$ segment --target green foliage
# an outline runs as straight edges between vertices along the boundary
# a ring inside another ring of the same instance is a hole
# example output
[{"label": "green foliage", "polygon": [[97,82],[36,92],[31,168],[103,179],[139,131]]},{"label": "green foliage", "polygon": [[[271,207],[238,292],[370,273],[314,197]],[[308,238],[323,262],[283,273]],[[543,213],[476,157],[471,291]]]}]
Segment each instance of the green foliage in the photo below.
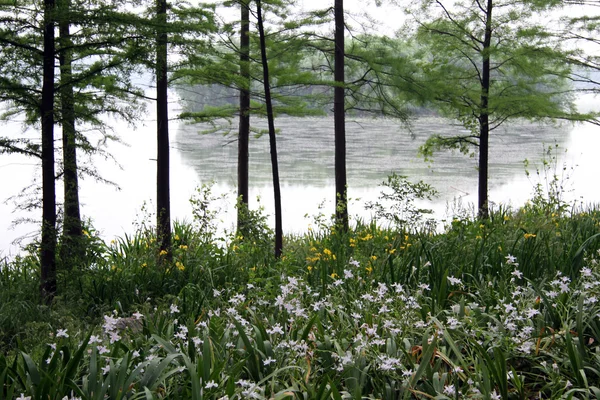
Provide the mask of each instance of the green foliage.
[{"label": "green foliage", "polygon": [[371,397],[389,399],[429,396],[439,398],[517,396],[529,399],[535,392],[547,397],[572,394],[592,398],[600,386],[597,351],[600,329],[595,317],[600,311],[598,240],[588,239],[600,233],[600,211],[594,210],[549,215],[530,208],[494,210],[486,223],[461,218],[449,222],[443,233],[386,228],[360,222],[346,234],[323,222],[307,235],[288,239],[285,255],[276,261],[272,255],[271,232],[264,227],[264,215],[249,215],[257,228],[246,233],[222,236],[213,231],[210,188],[204,187],[196,199],[197,213],[195,222],[175,224],[172,265],[156,265],[153,230],[140,229],[136,234],[105,245],[89,229],[89,250],[94,256],[75,279],[59,279],[63,295],[49,308],[39,308],[29,294],[39,280],[36,257],[28,256],[3,263],[0,279],[0,332],[4,350],[0,362],[1,398],[27,397],[36,398],[100,398],[165,397],[178,399],[261,398],[316,398]]},{"label": "green foliage", "polygon": [[425,215],[433,213],[431,210],[421,208],[415,203],[416,201],[431,200],[437,196],[437,191],[429,185],[421,181],[416,183],[412,183],[404,176],[400,176],[393,174],[385,181],[381,185],[384,189],[381,193],[377,202],[373,203],[367,203],[366,208],[375,212],[374,217],[376,221],[392,223],[400,230],[412,230],[417,231],[430,229],[435,230],[435,221],[432,219],[425,219]]}]

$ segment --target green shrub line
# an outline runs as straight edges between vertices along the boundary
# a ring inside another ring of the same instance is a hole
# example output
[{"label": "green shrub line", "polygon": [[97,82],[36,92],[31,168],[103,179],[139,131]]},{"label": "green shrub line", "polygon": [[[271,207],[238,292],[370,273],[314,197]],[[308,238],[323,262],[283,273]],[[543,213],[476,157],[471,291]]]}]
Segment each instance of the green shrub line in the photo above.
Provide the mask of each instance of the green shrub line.
[{"label": "green shrub line", "polygon": [[0,400],[21,398],[40,399],[126,399],[143,398],[195,399],[329,399],[482,398],[597,398],[600,394],[600,210],[596,207],[566,209],[534,201],[515,211],[501,206],[484,222],[465,217],[449,220],[442,232],[359,221],[347,232],[341,232],[321,218],[306,234],[286,238],[284,257],[276,261],[272,255],[272,234],[261,213],[249,213],[252,229],[219,236],[209,214],[197,217],[190,223],[174,223],[173,263],[158,265],[154,232],[142,224],[136,233],[104,244],[90,227],[86,231],[87,255],[78,268],[59,272],[59,295],[51,306],[43,306],[38,296],[39,264],[34,246],[27,253],[2,264],[0,277]]}]

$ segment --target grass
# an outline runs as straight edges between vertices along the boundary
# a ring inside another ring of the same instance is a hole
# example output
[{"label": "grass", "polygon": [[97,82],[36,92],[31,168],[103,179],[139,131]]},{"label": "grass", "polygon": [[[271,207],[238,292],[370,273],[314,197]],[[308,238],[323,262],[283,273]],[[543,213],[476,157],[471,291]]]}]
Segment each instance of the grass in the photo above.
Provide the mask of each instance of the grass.
[{"label": "grass", "polygon": [[142,225],[135,235],[104,244],[88,229],[88,252],[78,269],[59,273],[59,295],[51,307],[41,306],[38,296],[39,264],[35,250],[2,265],[0,276],[0,399],[118,399],[131,398],[208,399],[326,399],[485,398],[597,398],[600,394],[600,209],[555,209],[535,202],[517,210],[497,209],[486,223],[466,218],[450,220],[442,233],[382,227],[376,223],[358,223],[348,232],[341,232],[323,222],[304,236],[286,238],[286,252],[279,261],[272,258],[272,234],[259,213],[251,214],[252,228],[242,235],[217,237],[209,214],[197,215],[193,223],[174,225],[173,263],[159,266],[153,233]]}]

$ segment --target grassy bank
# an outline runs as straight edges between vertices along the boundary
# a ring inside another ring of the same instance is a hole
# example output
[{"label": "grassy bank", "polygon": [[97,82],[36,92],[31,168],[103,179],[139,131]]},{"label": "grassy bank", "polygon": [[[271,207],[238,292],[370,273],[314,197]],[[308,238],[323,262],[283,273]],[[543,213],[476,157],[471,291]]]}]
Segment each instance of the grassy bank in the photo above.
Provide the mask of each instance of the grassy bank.
[{"label": "grassy bank", "polygon": [[59,296],[51,307],[38,305],[38,260],[34,254],[22,256],[1,266],[0,287],[0,398],[64,399],[145,398],[194,399],[296,398],[300,399],[381,398],[594,398],[600,396],[600,253],[600,209],[568,210],[535,203],[518,210],[500,209],[485,223],[466,218],[450,221],[442,233],[360,224],[345,234],[321,223],[303,236],[286,238],[284,258],[272,258],[272,235],[259,214],[252,214],[254,228],[243,237],[234,235],[217,237],[209,215],[197,215],[193,223],[174,226],[173,263],[157,266],[154,234],[142,226],[136,235],[105,244],[88,231],[87,257],[77,269],[59,272]]}]

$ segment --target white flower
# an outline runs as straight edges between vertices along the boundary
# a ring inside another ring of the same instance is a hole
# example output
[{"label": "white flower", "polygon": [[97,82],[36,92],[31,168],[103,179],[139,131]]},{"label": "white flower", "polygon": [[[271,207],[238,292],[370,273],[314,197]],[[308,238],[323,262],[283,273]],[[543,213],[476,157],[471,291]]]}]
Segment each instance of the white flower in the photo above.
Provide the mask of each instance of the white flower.
[{"label": "white flower", "polygon": [[209,389],[218,387],[218,384],[213,380],[211,380],[207,382],[205,386],[205,389]]},{"label": "white flower", "polygon": [[443,391],[445,395],[451,396],[455,394],[455,389],[454,385],[447,385],[446,387],[445,385],[444,391]]},{"label": "white flower", "polygon": [[347,279],[353,278],[354,277],[353,273],[350,270],[344,269],[344,278]]},{"label": "white flower", "polygon": [[526,313],[527,313],[528,318],[532,318],[536,315],[540,314],[538,310],[530,308],[531,309],[528,309]]},{"label": "white flower", "polygon": [[274,334],[276,333],[284,335],[284,332],[281,325],[278,323],[276,323],[272,328],[268,329],[266,329],[266,332],[269,334]]},{"label": "white flower", "polygon": [[351,258],[349,262],[349,264],[357,268],[360,267],[360,263],[352,258]]},{"label": "white flower", "polygon": [[58,329],[57,334],[56,332],[56,337],[63,337],[67,338],[70,336],[67,333],[67,329]]},{"label": "white flower", "polygon": [[89,340],[89,344],[100,343],[102,343],[102,341],[99,337],[95,335],[91,335]]},{"label": "white flower", "polygon": [[102,371],[103,375],[108,374],[110,370],[110,364],[106,364],[105,367],[102,368]]},{"label": "white flower", "polygon": [[143,313],[142,315],[138,310],[136,313],[132,314],[132,316],[139,320],[140,319],[143,317]]},{"label": "white flower", "polygon": [[522,272],[520,272],[520,271],[516,269],[510,274],[518,278],[519,279],[523,278],[522,277]]},{"label": "white flower", "polygon": [[98,354],[105,354],[110,352],[110,350],[105,346],[97,346]]},{"label": "white flower", "polygon": [[462,285],[462,281],[460,279],[456,278],[453,276],[449,276],[448,278],[447,276],[448,281],[453,285],[463,286]]},{"label": "white flower", "polygon": [[266,366],[276,362],[276,360],[270,357],[266,359],[263,362],[264,365]]},{"label": "white flower", "polygon": [[179,311],[178,307],[176,306],[178,305],[172,304],[170,307],[170,312],[171,314],[178,313]]},{"label": "white flower", "polygon": [[31,400],[31,396],[24,396],[24,394],[22,393],[20,394],[22,395],[15,400]]},{"label": "white flower", "polygon": [[583,267],[580,272],[581,272],[581,275],[586,277],[590,277],[592,276],[592,272],[590,268],[584,267]]}]

